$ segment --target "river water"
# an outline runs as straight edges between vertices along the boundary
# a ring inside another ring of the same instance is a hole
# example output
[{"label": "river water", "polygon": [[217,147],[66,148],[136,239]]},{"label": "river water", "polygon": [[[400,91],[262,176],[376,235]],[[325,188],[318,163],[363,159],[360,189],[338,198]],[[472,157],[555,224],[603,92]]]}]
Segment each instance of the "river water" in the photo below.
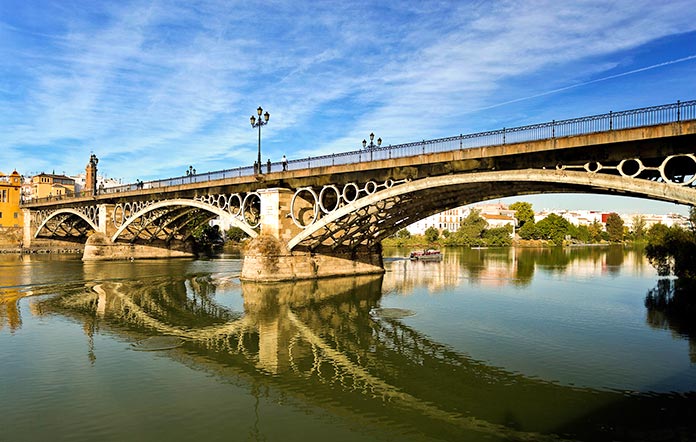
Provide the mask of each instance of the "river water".
[{"label": "river water", "polygon": [[84,263],[75,255],[0,255],[0,441],[306,441],[651,440],[694,440],[696,433],[696,349],[692,321],[669,308],[671,280],[660,280],[640,251],[607,247],[559,249],[446,249],[443,262],[413,262],[403,259],[408,250],[385,250],[386,275],[269,285],[240,283],[241,260],[233,255],[207,260],[163,260],[124,262]]}]

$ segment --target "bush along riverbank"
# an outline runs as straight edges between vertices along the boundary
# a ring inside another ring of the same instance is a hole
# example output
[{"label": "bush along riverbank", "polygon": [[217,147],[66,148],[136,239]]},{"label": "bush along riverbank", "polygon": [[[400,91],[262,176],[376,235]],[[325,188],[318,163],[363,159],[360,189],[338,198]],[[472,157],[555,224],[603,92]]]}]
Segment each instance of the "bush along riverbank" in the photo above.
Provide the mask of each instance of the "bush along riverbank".
[{"label": "bush along riverbank", "polygon": [[[472,210],[466,218],[462,220],[458,229],[454,233],[447,230],[441,231],[431,226],[421,235],[413,235],[405,228],[381,242],[384,247],[440,247],[447,246],[470,247],[531,247],[620,244],[634,244],[643,245],[652,241],[664,241],[665,237],[683,238],[690,232],[696,231],[696,210],[692,207],[690,211],[691,230],[676,226],[670,227],[660,224],[655,224],[648,229],[644,218],[638,215],[634,218],[630,229],[625,225],[621,217],[615,213],[608,214],[605,224],[595,220],[592,224],[576,226],[561,216],[552,213],[537,222],[534,221],[534,214],[529,203],[515,203],[509,207],[517,212],[514,220],[517,224],[516,229],[510,224],[500,227],[491,227],[478,211]],[[658,248],[655,261],[660,261]]]}]

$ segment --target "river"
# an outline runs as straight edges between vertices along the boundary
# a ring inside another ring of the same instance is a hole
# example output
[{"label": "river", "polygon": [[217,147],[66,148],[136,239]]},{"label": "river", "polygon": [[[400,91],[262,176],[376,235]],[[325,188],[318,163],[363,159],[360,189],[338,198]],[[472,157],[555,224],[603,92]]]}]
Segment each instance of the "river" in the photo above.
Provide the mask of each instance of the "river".
[{"label": "river", "polygon": [[409,250],[385,249],[386,275],[267,285],[241,283],[241,259],[228,255],[214,259],[84,263],[74,255],[0,255],[0,441],[308,441],[429,441],[694,440],[696,433],[696,350],[693,318],[679,316],[679,308],[669,309],[671,280],[661,280],[640,251],[615,246],[559,249],[445,249],[442,262],[412,262],[404,259]]}]

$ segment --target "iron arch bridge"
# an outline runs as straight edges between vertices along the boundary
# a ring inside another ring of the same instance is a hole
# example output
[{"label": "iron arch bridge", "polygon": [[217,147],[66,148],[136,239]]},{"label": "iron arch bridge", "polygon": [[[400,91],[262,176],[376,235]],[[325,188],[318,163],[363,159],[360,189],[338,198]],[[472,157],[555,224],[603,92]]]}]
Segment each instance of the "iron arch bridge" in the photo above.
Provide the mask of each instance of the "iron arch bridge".
[{"label": "iron arch bridge", "polygon": [[[242,229],[248,236],[255,237],[257,233],[256,229],[259,223],[259,199],[257,193],[249,193],[243,202],[239,194],[229,195],[215,195],[191,200],[187,199],[177,199],[148,202],[139,205],[131,206],[127,203],[115,205],[112,220],[116,230],[110,240],[115,242],[123,238],[133,242],[139,239],[144,239],[151,242],[157,238],[169,242],[177,235],[181,241],[186,241],[195,229],[203,225],[207,225],[212,219],[218,218],[228,225]],[[231,200],[238,200],[241,204],[235,208],[229,204]]]},{"label": "iron arch bridge", "polygon": [[277,170],[262,174],[244,168],[121,187],[95,195],[82,195],[61,199],[31,201],[24,205],[31,222],[25,224],[25,244],[29,238],[54,238],[84,241],[95,231],[117,244],[151,244],[163,248],[174,242],[189,241],[195,229],[215,218],[229,227],[237,227],[253,238],[274,237],[276,245],[266,244],[273,253],[354,254],[359,250],[379,250],[379,241],[412,223],[436,213],[467,204],[501,197],[547,193],[587,193],[632,196],[689,205],[696,205],[696,101],[654,107],[454,137],[306,159],[289,161],[289,170]]},{"label": "iron arch bridge", "polygon": [[[440,212],[476,202],[512,196],[546,193],[584,193],[615,194],[669,201],[690,205],[696,204],[696,189],[693,184],[696,179],[696,157],[689,155],[667,157],[661,166],[671,161],[686,159],[694,163],[689,176],[662,173],[660,179],[638,179],[638,173],[627,174],[622,168],[588,163],[577,166],[560,165],[555,169],[494,171],[463,173],[396,182],[388,180],[380,185],[371,180],[361,186],[349,182],[346,186],[327,185],[318,190],[309,187],[298,189],[293,196],[293,210],[297,197],[310,202],[311,210],[295,210],[291,212],[293,220],[303,231],[288,242],[288,251],[300,246],[312,250],[324,245],[334,248],[344,245],[351,247],[358,245],[370,246],[415,222]],[[614,173],[598,173],[603,169]]]},{"label": "iron arch bridge", "polygon": [[[220,194],[197,196],[191,199],[183,198],[118,202],[107,208],[94,203],[73,208],[63,207],[53,211],[46,209],[33,212],[31,223],[38,226],[33,236],[37,238],[45,237],[76,241],[83,240],[93,232],[108,232],[111,241],[138,242],[152,243],[158,240],[168,243],[175,239],[182,241],[188,240],[196,229],[207,224],[213,219],[220,219],[227,226],[239,228],[251,237],[257,237],[260,217],[260,201],[258,193],[251,192],[246,194]],[[100,210],[108,210],[107,220],[100,220]]]}]

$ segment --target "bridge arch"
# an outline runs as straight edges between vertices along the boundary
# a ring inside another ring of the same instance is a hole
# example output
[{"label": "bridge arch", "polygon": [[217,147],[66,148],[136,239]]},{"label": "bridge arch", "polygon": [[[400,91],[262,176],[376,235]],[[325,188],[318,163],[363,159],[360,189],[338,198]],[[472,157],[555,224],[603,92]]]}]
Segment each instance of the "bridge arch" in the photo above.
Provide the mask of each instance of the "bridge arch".
[{"label": "bridge arch", "polygon": [[[492,171],[435,176],[412,181],[367,195],[337,209],[310,225],[288,242],[287,247],[289,252],[299,245],[310,241],[321,242],[323,231],[336,231],[332,226],[361,211],[368,217],[385,208],[385,202],[396,200],[398,220],[380,220],[384,227],[379,230],[355,230],[370,235],[375,241],[390,235],[412,223],[444,210],[489,199],[543,193],[588,193],[630,196],[691,205],[696,205],[696,189],[692,187],[641,179],[611,175],[564,170],[534,169]],[[418,194],[432,195],[434,191],[441,194],[460,193],[442,198],[440,204],[418,198]],[[411,209],[405,208],[408,204],[415,205]],[[410,196],[405,202],[398,200]],[[351,220],[349,224],[355,224],[356,220]]]},{"label": "bridge arch", "polygon": [[255,237],[259,234],[243,221],[227,211],[218,207],[205,202],[189,199],[172,199],[155,202],[144,207],[130,216],[116,231],[111,237],[111,241],[115,243],[124,231],[128,230],[136,221],[142,221],[144,217],[157,211],[185,207],[202,210],[217,216],[231,225],[242,229],[245,233],[251,237]]},{"label": "bridge arch", "polygon": [[[34,234],[34,238],[39,238],[39,236],[43,230],[47,229],[48,223],[61,217],[64,218],[58,221],[58,226],[64,225],[69,218],[74,218],[80,222],[83,222],[87,224],[88,230],[99,231],[98,227],[94,221],[85,214],[78,210],[69,208],[62,208],[50,213],[41,223]],[[51,233],[54,234],[55,230]]]}]

